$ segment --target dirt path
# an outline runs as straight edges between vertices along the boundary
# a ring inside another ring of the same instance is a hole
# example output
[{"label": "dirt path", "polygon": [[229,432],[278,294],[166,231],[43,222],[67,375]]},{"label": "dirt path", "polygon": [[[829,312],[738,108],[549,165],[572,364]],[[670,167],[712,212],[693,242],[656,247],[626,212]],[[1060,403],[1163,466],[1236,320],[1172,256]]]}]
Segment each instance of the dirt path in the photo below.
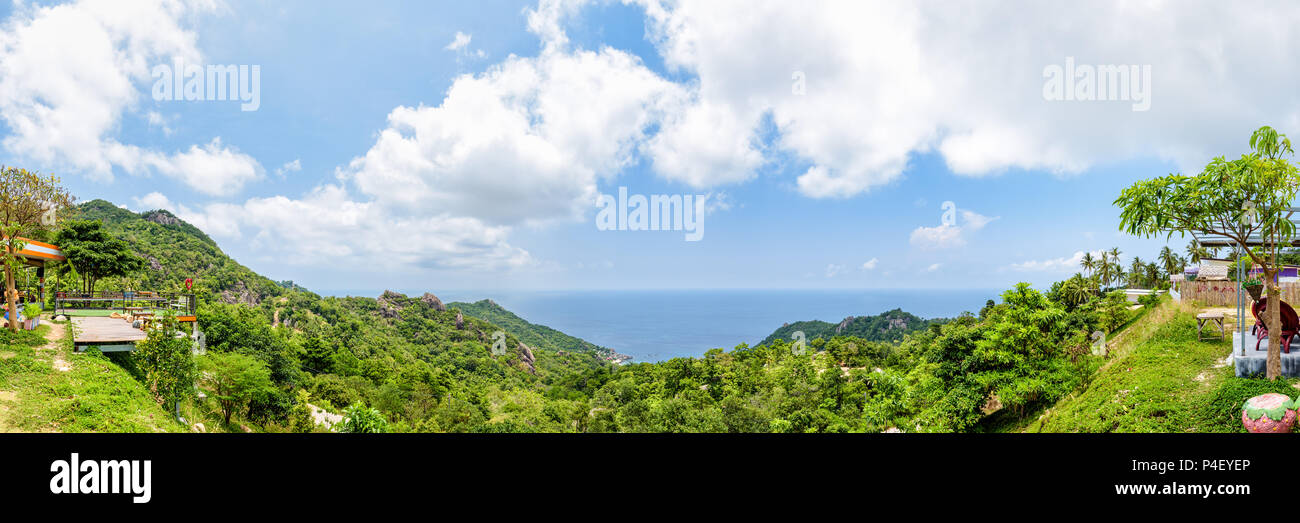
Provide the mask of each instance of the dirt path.
[{"label": "dirt path", "polygon": [[61,342],[66,335],[67,324],[49,322],[50,330],[46,337],[48,343],[37,349],[38,352],[46,354],[50,356],[53,367],[57,370],[63,372],[71,371],[71,364],[66,360]]}]

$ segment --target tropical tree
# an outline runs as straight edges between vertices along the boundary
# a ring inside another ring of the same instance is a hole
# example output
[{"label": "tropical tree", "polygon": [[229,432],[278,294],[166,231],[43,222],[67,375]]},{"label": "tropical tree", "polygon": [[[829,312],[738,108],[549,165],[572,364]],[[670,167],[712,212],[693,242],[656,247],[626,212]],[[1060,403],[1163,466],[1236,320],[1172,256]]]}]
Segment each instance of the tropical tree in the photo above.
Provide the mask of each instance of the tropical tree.
[{"label": "tropical tree", "polygon": [[1158,255],[1158,259],[1165,272],[1171,275],[1182,271],[1182,267],[1177,256],[1170,247],[1166,245],[1160,251]]},{"label": "tropical tree", "polygon": [[3,261],[5,284],[5,303],[9,319],[8,325],[11,331],[17,331],[17,294],[15,272],[21,265],[18,253],[26,247],[21,238],[34,232],[53,226],[60,212],[70,207],[73,199],[68,190],[61,186],[60,178],[52,175],[43,175],[20,168],[0,166],[0,241],[3,245]]},{"label": "tropical tree", "polygon": [[1097,275],[1102,286],[1109,286],[1116,276],[1116,266],[1111,262],[1109,252],[1103,251],[1100,258],[1097,262]]},{"label": "tropical tree", "polygon": [[1266,374],[1270,380],[1281,376],[1279,289],[1276,281],[1278,252],[1295,237],[1296,228],[1289,218],[1290,208],[1300,188],[1300,177],[1294,164],[1283,158],[1283,154],[1294,154],[1290,140],[1270,127],[1258,128],[1250,137],[1250,152],[1230,161],[1221,156],[1213,159],[1200,174],[1193,176],[1175,174],[1136,183],[1122,192],[1114,203],[1121,208],[1120,230],[1144,237],[1192,233],[1202,236],[1218,236],[1245,246],[1253,236],[1261,240],[1262,246],[1246,250],[1246,255],[1263,270],[1268,291],[1265,320],[1270,335]]},{"label": "tropical tree", "polygon": [[1097,263],[1091,252],[1088,252],[1083,255],[1080,264],[1084,271],[1091,275],[1096,267]]},{"label": "tropical tree", "polygon": [[270,371],[264,363],[251,356],[231,352],[211,351],[200,359],[200,367],[203,371],[205,385],[211,389],[213,397],[219,402],[225,424],[230,425],[232,414],[248,405],[255,396],[273,387]]},{"label": "tropical tree", "polygon": [[1209,250],[1199,245],[1195,240],[1190,240],[1186,248],[1186,252],[1192,264],[1193,263],[1199,263],[1202,259],[1209,258],[1210,256]]},{"label": "tropical tree", "polygon": [[70,265],[82,278],[83,290],[93,292],[97,281],[102,278],[124,276],[143,268],[144,260],[133,254],[127,243],[112,236],[99,220],[77,220],[67,222],[56,236],[55,241],[63,251]]},{"label": "tropical tree", "polygon": [[1128,281],[1130,287],[1141,287],[1143,283],[1143,277],[1145,273],[1145,262],[1142,261],[1140,257],[1135,256],[1130,265],[1128,273],[1129,276]]},{"label": "tropical tree", "polygon": [[160,328],[150,330],[146,339],[139,342],[131,353],[132,358],[143,373],[146,386],[152,391],[160,404],[173,408],[183,399],[192,393],[196,374],[196,367],[192,354],[192,343],[188,337],[177,335],[181,332],[173,314],[168,313],[161,318]]}]

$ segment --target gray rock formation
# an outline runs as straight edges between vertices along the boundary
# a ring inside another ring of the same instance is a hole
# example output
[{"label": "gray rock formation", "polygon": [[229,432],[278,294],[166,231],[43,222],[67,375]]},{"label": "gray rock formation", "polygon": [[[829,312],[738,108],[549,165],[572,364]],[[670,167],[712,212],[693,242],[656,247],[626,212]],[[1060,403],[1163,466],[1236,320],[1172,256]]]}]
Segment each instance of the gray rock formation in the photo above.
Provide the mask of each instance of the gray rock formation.
[{"label": "gray rock formation", "polygon": [[835,332],[838,334],[842,332],[846,328],[854,321],[855,317],[853,316],[847,316],[842,322],[837,325]]},{"label": "gray rock formation", "polygon": [[420,300],[431,308],[440,312],[447,311],[445,306],[438,297],[431,293],[425,292]]},{"label": "gray rock formation", "polygon": [[535,365],[535,356],[531,349],[527,345],[522,342],[519,342],[518,347],[522,359],[527,366],[530,373],[536,374]]}]

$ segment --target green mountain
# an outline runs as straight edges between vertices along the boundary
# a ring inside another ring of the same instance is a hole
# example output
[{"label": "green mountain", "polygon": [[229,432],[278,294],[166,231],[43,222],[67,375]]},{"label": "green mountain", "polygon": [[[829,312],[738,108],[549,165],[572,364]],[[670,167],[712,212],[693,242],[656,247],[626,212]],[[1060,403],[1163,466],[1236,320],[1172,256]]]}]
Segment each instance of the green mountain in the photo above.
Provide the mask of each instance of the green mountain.
[{"label": "green mountain", "polygon": [[629,360],[629,356],[619,354],[611,349],[594,344],[546,326],[532,323],[507,310],[491,300],[485,299],[473,303],[453,302],[448,307],[459,309],[470,315],[503,327],[531,346],[558,351],[589,351],[597,353],[609,360],[622,362]]},{"label": "green mountain", "polygon": [[[118,207],[107,201],[96,199],[76,206],[75,218],[87,220],[100,220],[111,234],[128,242],[134,251],[146,261],[147,269],[138,276],[137,288],[163,291],[182,289],[185,278],[194,278],[196,291],[214,293],[221,302],[255,305],[268,298],[282,295],[285,291],[279,284],[256,273],[227,256],[210,237],[197,228],[165,210],[156,210],[137,213]],[[109,280],[102,283],[105,289],[119,289],[122,282]]]},{"label": "green mountain", "polygon": [[[376,298],[320,296],[287,281],[284,285],[258,274],[228,257],[207,234],[164,209],[135,213],[99,199],[77,205],[76,218],[102,221],[107,231],[128,243],[134,252],[146,260],[146,269],[130,278],[136,289],[180,290],[186,277],[194,279],[199,302],[199,326],[206,334],[209,351],[241,353],[255,358],[267,367],[276,389],[250,404],[236,418],[240,424],[272,430],[283,426],[297,388],[309,391],[317,404],[338,409],[355,403],[379,408],[398,430],[458,431],[511,429],[534,431],[572,430],[572,420],[517,408],[516,404],[583,410],[563,397],[575,396],[568,390],[549,401],[541,399],[552,383],[573,382],[577,375],[611,367],[610,350],[542,326],[533,325],[499,307],[470,307],[503,321],[503,326],[479,317],[472,311],[446,307],[431,293],[415,298],[387,291]],[[122,279],[106,279],[98,289],[121,289]],[[199,414],[192,416],[214,427],[222,422]],[[73,281],[54,282],[68,289]]]},{"label": "green mountain", "polygon": [[[1216,430],[1228,427],[1194,422],[1160,425],[1135,414],[1144,405],[1174,405],[1185,392],[1223,421],[1253,390],[1212,370],[1214,395],[1202,398],[1199,374],[1223,349],[1212,341],[1186,345],[1195,332],[1191,311],[1157,315],[1150,338],[1120,331],[1158,303],[1135,313],[1121,292],[1095,295],[1080,303],[1018,283],[980,312],[948,320],[926,320],[899,310],[832,323],[811,321],[783,326],[757,346],[711,349],[699,357],[614,366],[611,350],[530,322],[489,301],[444,305],[433,293],[411,296],[387,291],[374,298],[320,296],[290,283],[278,284],[229,259],[203,232],[165,212],[132,213],[99,200],[81,205],[81,218],[97,218],[150,262],[136,278],[138,288],[175,289],[188,276],[199,282],[199,324],[208,341],[202,377],[234,364],[254,388],[234,403],[188,398],[180,408],[188,422],[202,422],[209,430],[266,431],[312,430],[310,406],[367,418],[365,427],[401,431],[474,432],[823,432],[1055,430]],[[76,430],[193,430],[159,422],[153,399],[136,387],[132,399],[110,410],[78,400],[85,411],[101,413],[99,422],[79,424],[67,417],[85,414],[64,408],[38,417],[40,426]],[[39,353],[35,339],[0,347],[13,361],[41,363],[17,366],[0,356],[0,380],[21,386],[17,398],[0,402],[32,408],[53,402],[38,395],[56,356]],[[118,390],[109,379],[140,379],[139,361],[116,352],[87,370],[116,365],[120,372],[86,375],[88,391]],[[1128,337],[1141,345],[1105,356],[1093,352],[1089,334],[1098,331]],[[138,411],[132,424],[113,425],[103,412]],[[211,398],[217,393],[211,378],[203,377],[195,384]],[[0,410],[0,424],[31,429]],[[1112,410],[1116,398],[1127,394],[1136,405]],[[1164,369],[1148,362],[1184,353]],[[1201,415],[1166,408],[1186,421]],[[791,342],[792,333],[802,330],[807,344]],[[1117,372],[1142,367],[1152,372]]]},{"label": "green mountain", "polygon": [[901,341],[905,335],[927,328],[931,325],[945,323],[945,319],[923,319],[900,309],[895,309],[873,316],[850,316],[837,324],[818,320],[802,321],[785,324],[759,343],[759,345],[769,345],[778,340],[792,340],[796,332],[803,332],[807,341],[822,338],[830,338],[837,335],[858,337],[870,341],[893,342]]}]

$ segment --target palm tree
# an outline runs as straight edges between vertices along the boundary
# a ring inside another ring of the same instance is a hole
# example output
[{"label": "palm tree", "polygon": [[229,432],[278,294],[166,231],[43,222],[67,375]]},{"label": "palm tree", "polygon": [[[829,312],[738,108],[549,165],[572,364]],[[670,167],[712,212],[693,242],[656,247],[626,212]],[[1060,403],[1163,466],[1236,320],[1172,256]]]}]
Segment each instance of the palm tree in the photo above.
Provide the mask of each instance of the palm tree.
[{"label": "palm tree", "polygon": [[1141,287],[1143,274],[1145,273],[1145,264],[1139,257],[1135,256],[1132,261],[1130,266],[1128,283],[1130,287]]},{"label": "palm tree", "polygon": [[1096,267],[1096,259],[1093,257],[1091,252],[1086,252],[1083,256],[1080,263],[1082,268],[1090,275]]},{"label": "palm tree", "polygon": [[1146,265],[1145,275],[1147,279],[1148,287],[1153,288],[1159,287],[1162,279],[1160,269],[1155,262],[1151,262]]},{"label": "palm tree", "polygon": [[1096,275],[1102,287],[1107,287],[1114,278],[1115,276],[1115,267],[1111,262],[1108,256],[1103,252],[1102,258],[1096,262]]},{"label": "palm tree", "polygon": [[[1202,259],[1211,257],[1211,251],[1201,246],[1194,240],[1188,242],[1189,243],[1186,250],[1191,263],[1199,263]],[[1217,248],[1213,251],[1217,253]]]},{"label": "palm tree", "polygon": [[1166,244],[1159,253],[1158,258],[1165,271],[1166,272],[1171,275],[1181,271],[1181,268],[1178,263],[1178,257]]}]

